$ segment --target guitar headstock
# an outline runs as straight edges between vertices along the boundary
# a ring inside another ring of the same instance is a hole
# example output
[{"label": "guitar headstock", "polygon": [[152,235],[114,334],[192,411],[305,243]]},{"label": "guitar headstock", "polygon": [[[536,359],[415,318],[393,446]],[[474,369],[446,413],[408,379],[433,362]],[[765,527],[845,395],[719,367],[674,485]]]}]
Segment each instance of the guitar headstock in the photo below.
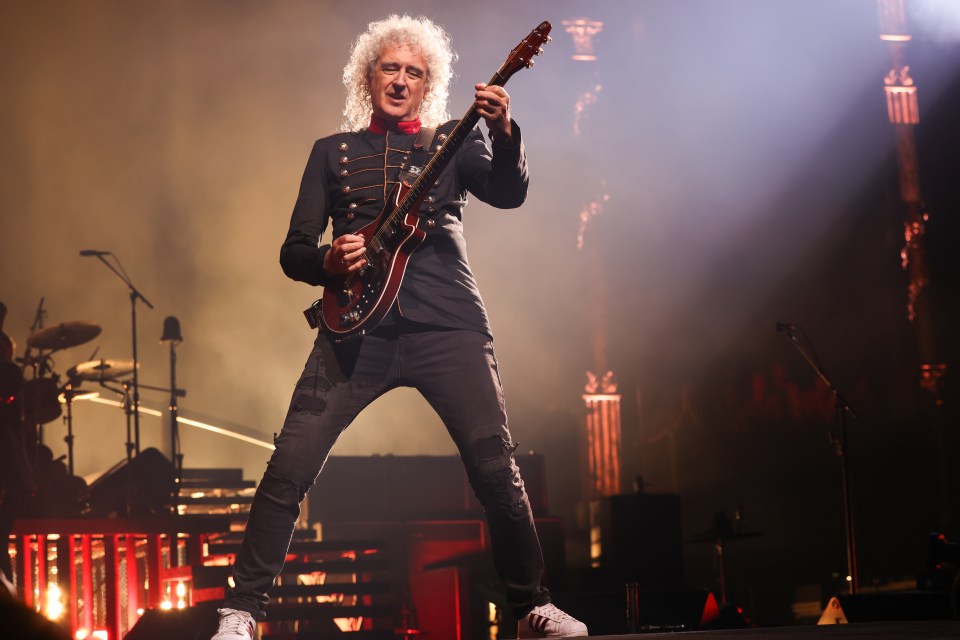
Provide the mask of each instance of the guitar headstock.
[{"label": "guitar headstock", "polygon": [[537,27],[513,49],[498,73],[503,82],[522,68],[531,68],[534,64],[533,57],[542,54],[542,46],[551,40],[549,34],[552,27],[549,21],[544,21]]}]

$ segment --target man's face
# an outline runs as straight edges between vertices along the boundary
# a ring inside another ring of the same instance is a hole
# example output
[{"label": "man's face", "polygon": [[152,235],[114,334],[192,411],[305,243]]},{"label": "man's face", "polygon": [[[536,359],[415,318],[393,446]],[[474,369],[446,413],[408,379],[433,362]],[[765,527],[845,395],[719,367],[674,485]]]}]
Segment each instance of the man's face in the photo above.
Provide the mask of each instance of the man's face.
[{"label": "man's face", "polygon": [[383,49],[375,65],[370,82],[373,114],[390,122],[408,121],[416,119],[425,94],[427,70],[423,57],[405,45],[397,47],[387,47]]}]

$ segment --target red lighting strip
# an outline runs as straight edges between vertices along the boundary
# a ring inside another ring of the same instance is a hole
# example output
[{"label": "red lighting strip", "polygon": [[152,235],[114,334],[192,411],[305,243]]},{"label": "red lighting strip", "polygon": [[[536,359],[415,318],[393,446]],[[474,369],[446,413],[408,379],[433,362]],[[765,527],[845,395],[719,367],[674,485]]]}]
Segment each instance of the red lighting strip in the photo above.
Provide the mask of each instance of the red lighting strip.
[{"label": "red lighting strip", "polygon": [[83,617],[84,623],[83,628],[90,632],[94,629],[94,604],[93,571],[92,536],[89,534],[85,534],[81,536],[81,575],[83,604]]},{"label": "red lighting strip", "polygon": [[587,394],[583,396],[587,409],[586,421],[587,425],[589,469],[592,489],[596,496],[605,496],[614,495],[620,492],[620,483],[621,467],[619,458],[621,446],[620,398],[618,394],[608,393],[604,394]]}]

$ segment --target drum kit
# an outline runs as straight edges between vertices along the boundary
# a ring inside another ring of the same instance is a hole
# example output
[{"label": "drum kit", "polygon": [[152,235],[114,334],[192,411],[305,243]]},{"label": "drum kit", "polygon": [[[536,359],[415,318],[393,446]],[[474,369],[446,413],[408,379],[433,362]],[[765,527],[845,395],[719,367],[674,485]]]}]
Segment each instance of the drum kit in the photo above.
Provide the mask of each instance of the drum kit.
[{"label": "drum kit", "polygon": [[[128,377],[134,372],[133,360],[93,359],[78,363],[66,371],[65,382],[61,384],[62,377],[54,371],[53,356],[55,352],[84,344],[99,336],[103,328],[91,322],[74,321],[34,330],[27,339],[27,352],[20,362],[24,365],[25,379],[23,387],[24,422],[27,427],[35,429],[36,434],[32,439],[38,446],[43,444],[43,425],[63,416],[63,407],[67,407],[65,416],[68,469],[70,475],[74,474],[73,429],[72,405],[76,398],[90,395],[94,391],[82,385],[86,382],[97,383],[122,395],[125,399],[124,406],[130,405]],[[119,383],[120,389],[111,387],[108,383]]]},{"label": "drum kit", "polygon": [[[132,360],[96,358],[98,348],[87,359],[69,368],[63,377],[55,371],[54,353],[91,342],[103,332],[101,326],[92,322],[71,321],[44,328],[44,297],[40,301],[30,331],[24,356],[13,358],[14,342],[2,332],[6,308],[0,301],[0,365],[6,365],[0,372],[0,435],[13,436],[0,439],[0,446],[6,441],[10,441],[14,458],[22,460],[23,472],[16,475],[32,486],[40,485],[45,474],[51,477],[67,470],[70,479],[84,481],[74,476],[73,402],[96,393],[90,385],[96,384],[122,397],[127,423],[126,449],[128,466],[140,452],[140,388],[170,392],[171,450],[178,478],[183,471],[177,424],[177,398],[185,395],[185,391],[177,387],[175,373],[176,359],[175,348],[182,340],[177,319],[171,315],[165,320],[162,341],[170,349],[171,383],[169,389],[140,384],[137,339],[137,300],[152,310],[153,306],[134,285],[117,257],[110,251],[80,250],[81,257],[95,257],[124,283],[129,292],[132,348]],[[67,455],[54,460],[50,449],[44,445],[44,425],[63,416],[67,429]],[[60,495],[55,489],[47,493]],[[61,463],[65,456],[68,465]]]}]

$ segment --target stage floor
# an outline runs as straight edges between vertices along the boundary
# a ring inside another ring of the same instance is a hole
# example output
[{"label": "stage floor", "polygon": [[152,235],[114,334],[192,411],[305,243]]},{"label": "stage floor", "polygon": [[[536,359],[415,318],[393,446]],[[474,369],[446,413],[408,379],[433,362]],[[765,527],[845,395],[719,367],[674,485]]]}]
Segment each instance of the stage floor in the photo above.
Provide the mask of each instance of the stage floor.
[{"label": "stage floor", "polygon": [[589,636],[609,640],[632,640],[658,638],[721,640],[834,640],[861,639],[884,640],[960,640],[960,621],[905,621],[903,622],[886,622],[765,628],[707,631],[597,636]]}]

